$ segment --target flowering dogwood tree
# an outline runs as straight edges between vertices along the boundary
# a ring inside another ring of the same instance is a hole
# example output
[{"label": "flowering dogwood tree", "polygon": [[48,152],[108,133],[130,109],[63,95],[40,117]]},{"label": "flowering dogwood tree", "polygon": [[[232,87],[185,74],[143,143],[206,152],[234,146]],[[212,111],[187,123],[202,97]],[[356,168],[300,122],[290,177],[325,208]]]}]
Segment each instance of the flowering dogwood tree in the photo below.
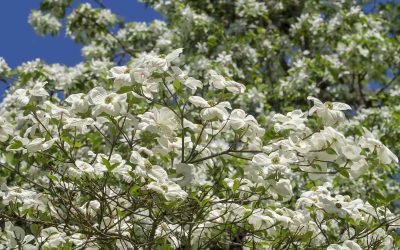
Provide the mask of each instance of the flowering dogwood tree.
[{"label": "flowering dogwood tree", "polygon": [[[33,10],[28,20],[39,35],[58,35],[65,18],[67,36],[84,46],[82,50],[85,61],[73,67],[57,64],[49,65],[39,60],[28,62],[12,70],[0,59],[0,77],[10,86],[0,106],[0,247],[7,249],[342,249],[399,249],[400,213],[394,202],[399,198],[399,185],[393,176],[398,173],[399,95],[397,76],[399,57],[395,5],[375,6],[384,10],[370,13],[363,11],[364,1],[259,1],[251,0],[229,1],[145,1],[161,12],[169,22],[155,21],[150,24],[126,23],[99,2],[81,4],[72,9],[73,0],[43,0],[39,10]],[[373,80],[381,83],[381,89],[368,89],[368,83]]]}]

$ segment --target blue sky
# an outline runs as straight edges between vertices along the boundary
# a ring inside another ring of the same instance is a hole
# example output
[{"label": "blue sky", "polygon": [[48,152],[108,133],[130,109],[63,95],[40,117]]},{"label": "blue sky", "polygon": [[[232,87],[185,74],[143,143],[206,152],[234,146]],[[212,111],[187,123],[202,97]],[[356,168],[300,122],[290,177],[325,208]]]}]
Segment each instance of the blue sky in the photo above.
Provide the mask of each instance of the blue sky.
[{"label": "blue sky", "polygon": [[[39,58],[48,63],[59,63],[72,66],[82,61],[80,46],[65,36],[65,31],[62,31],[60,35],[55,37],[48,36],[42,37],[37,35],[28,23],[28,16],[32,8],[38,10],[41,0],[0,0],[0,57],[4,57],[9,66],[13,68],[27,61]],[[156,11],[135,0],[103,0],[104,5],[118,15],[123,17],[127,21],[138,21],[149,22],[155,19],[164,19]],[[5,89],[5,83],[0,83],[0,102],[2,99],[2,94]],[[75,1],[74,7],[80,2],[90,2],[93,6],[97,6],[93,1]]]}]

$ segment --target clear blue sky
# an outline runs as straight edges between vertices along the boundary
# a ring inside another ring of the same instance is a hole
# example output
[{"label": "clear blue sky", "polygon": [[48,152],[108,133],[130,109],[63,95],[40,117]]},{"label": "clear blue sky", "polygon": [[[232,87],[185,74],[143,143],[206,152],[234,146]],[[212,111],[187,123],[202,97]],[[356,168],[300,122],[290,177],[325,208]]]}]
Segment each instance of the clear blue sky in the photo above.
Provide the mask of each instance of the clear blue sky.
[{"label": "clear blue sky", "polygon": [[[4,58],[10,67],[14,68],[26,61],[33,60],[39,58],[49,63],[59,63],[72,66],[82,61],[80,49],[81,47],[65,36],[65,31],[62,31],[60,35],[55,37],[48,36],[42,37],[37,35],[28,23],[28,15],[32,9],[39,9],[40,0],[0,0],[0,57]],[[122,16],[127,21],[140,21],[149,22],[155,19],[164,19],[156,11],[135,0],[103,0],[104,5],[118,15]],[[2,93],[4,93],[5,87],[5,83],[0,83],[0,102],[2,99]],[[92,1],[75,1],[74,6],[81,2],[90,2],[93,7],[97,5]]]}]

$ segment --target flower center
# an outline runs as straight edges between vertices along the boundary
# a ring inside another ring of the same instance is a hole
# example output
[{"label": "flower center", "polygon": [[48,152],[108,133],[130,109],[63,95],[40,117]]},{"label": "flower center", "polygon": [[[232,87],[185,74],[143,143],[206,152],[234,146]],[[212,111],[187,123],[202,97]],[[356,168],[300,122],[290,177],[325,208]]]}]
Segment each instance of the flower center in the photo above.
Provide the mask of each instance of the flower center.
[{"label": "flower center", "polygon": [[161,189],[165,191],[166,192],[168,192],[168,185],[164,184],[162,186],[161,184]]},{"label": "flower center", "polygon": [[215,104],[214,100],[208,100],[207,102],[210,106],[214,106]]},{"label": "flower center", "polygon": [[107,96],[105,99],[105,103],[108,104],[109,104],[113,101],[113,97],[111,96]]},{"label": "flower center", "polygon": [[157,129],[161,129],[162,127],[163,126],[159,123],[156,123],[155,125]]},{"label": "flower center", "polygon": [[276,156],[272,158],[271,161],[273,164],[277,164],[280,163],[280,158],[277,156]]},{"label": "flower center", "polygon": [[333,104],[330,102],[326,102],[325,104],[324,102],[325,107],[329,109],[333,109]]},{"label": "flower center", "polygon": [[146,159],[144,165],[147,170],[151,170],[152,168],[152,164],[147,160]]}]

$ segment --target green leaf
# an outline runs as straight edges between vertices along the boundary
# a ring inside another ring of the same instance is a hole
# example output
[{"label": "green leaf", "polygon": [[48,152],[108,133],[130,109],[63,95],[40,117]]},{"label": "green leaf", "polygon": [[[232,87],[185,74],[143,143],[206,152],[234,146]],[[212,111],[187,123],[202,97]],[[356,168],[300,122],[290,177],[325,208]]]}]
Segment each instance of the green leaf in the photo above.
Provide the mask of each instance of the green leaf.
[{"label": "green leaf", "polygon": [[117,92],[119,94],[129,93],[129,92],[134,90],[135,89],[131,86],[124,86],[120,88]]},{"label": "green leaf", "polygon": [[103,163],[106,167],[109,172],[110,172],[114,169],[119,166],[120,163],[119,162],[112,164],[106,159],[107,158],[102,157],[102,161]]},{"label": "green leaf", "polygon": [[7,163],[12,164],[14,160],[14,154],[10,152],[6,152],[8,153],[5,153],[5,159]]},{"label": "green leaf", "polygon": [[388,202],[391,202],[395,200],[400,199],[400,194],[396,193],[391,193],[393,194],[388,194],[386,198],[387,203]]},{"label": "green leaf", "polygon": [[110,163],[106,158],[102,157],[102,162],[106,167],[108,171],[112,171],[112,169],[113,169],[111,164]]},{"label": "green leaf", "polygon": [[12,142],[13,143],[9,145],[7,149],[11,150],[15,150],[23,147],[23,143],[21,141],[17,140],[16,140]]},{"label": "green leaf", "polygon": [[122,218],[124,216],[124,212],[122,211],[120,210],[122,209],[117,208],[116,211],[117,209],[117,213],[120,218]]},{"label": "green leaf", "polygon": [[240,181],[237,179],[235,179],[234,183],[232,188],[233,192],[237,192],[236,191],[240,186]]},{"label": "green leaf", "polygon": [[200,206],[204,206],[209,203],[210,200],[206,198],[206,200],[205,198],[202,202],[201,200]]},{"label": "green leaf", "polygon": [[309,231],[302,236],[304,242],[308,242],[312,237],[313,236],[313,232],[311,231]]},{"label": "green leaf", "polygon": [[347,178],[350,178],[350,175],[348,171],[348,168],[342,167],[341,168],[338,164],[334,163],[332,164],[336,171],[343,176]]},{"label": "green leaf", "polygon": [[176,91],[178,91],[180,89],[181,85],[181,83],[179,81],[175,80],[173,82],[173,86]]},{"label": "green leaf", "polygon": [[118,162],[111,165],[111,170],[109,171],[111,171],[120,165],[120,163]]},{"label": "green leaf", "polygon": [[347,178],[351,177],[350,176],[350,175],[347,169],[342,169],[338,171],[340,172],[339,173],[343,176]]},{"label": "green leaf", "polygon": [[208,36],[207,41],[207,42],[210,47],[214,47],[218,44],[218,40],[216,36],[212,35],[210,36]]},{"label": "green leaf", "polygon": [[55,176],[49,174],[48,177],[50,179],[54,181],[55,182],[59,182],[59,179]]},{"label": "green leaf", "polygon": [[40,229],[38,225],[36,224],[31,224],[30,226],[30,230],[32,234],[32,235],[36,236],[39,235],[40,231]]},{"label": "green leaf", "polygon": [[131,196],[135,196],[137,192],[137,191],[140,187],[141,186],[135,185],[131,187],[129,191],[129,193]]},{"label": "green leaf", "polygon": [[337,154],[335,150],[331,148],[327,148],[326,151],[328,154],[335,155]]}]

